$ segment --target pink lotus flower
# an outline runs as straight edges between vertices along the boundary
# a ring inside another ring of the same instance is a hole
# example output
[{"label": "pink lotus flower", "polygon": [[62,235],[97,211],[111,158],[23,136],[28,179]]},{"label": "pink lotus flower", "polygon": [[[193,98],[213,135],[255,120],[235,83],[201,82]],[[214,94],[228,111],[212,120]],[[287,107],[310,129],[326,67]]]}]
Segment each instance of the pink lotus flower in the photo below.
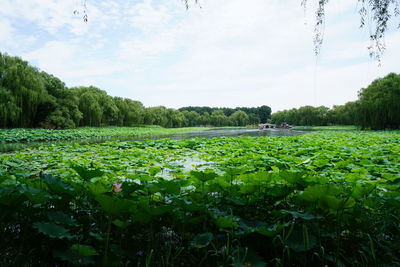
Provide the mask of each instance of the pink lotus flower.
[{"label": "pink lotus flower", "polygon": [[115,193],[121,192],[122,190],[122,183],[114,183],[112,187],[112,188]]}]

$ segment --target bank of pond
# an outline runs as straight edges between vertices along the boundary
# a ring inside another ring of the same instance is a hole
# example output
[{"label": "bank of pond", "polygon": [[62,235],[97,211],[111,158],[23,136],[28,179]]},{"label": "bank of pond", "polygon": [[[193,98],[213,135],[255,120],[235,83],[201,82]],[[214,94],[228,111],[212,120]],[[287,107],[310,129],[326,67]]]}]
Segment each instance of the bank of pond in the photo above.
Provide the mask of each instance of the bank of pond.
[{"label": "bank of pond", "polygon": [[63,142],[23,148],[0,154],[0,266],[56,266],[79,265],[122,266],[370,266],[395,266],[400,264],[400,132],[346,131],[324,131],[290,136],[250,136],[168,139],[139,141],[117,140],[86,144]]}]

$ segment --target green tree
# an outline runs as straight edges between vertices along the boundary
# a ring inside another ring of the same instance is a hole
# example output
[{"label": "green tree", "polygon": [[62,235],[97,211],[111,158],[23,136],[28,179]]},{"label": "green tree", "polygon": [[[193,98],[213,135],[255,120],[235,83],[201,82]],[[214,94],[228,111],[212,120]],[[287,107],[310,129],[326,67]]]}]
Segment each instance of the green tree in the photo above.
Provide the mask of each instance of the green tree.
[{"label": "green tree", "polygon": [[14,127],[33,127],[35,118],[39,104],[44,101],[47,96],[43,81],[41,78],[37,69],[30,66],[24,61],[17,57],[11,57],[5,54],[0,53],[0,87],[5,88],[10,92],[13,97],[13,101],[16,106],[20,108],[21,112],[17,112],[19,118],[14,118],[12,125]]},{"label": "green tree", "polygon": [[216,110],[212,112],[210,119],[211,124],[215,126],[225,126],[229,124],[229,122],[228,118],[224,113],[222,110]]},{"label": "green tree", "polygon": [[185,116],[179,110],[171,109],[167,109],[166,112],[167,123],[166,123],[165,127],[181,127],[184,125],[185,121]]},{"label": "green tree", "polygon": [[166,115],[167,111],[165,107],[161,106],[156,106],[158,107],[152,107],[146,108],[144,118],[145,124],[152,125],[166,126],[168,124],[168,120]]},{"label": "green tree", "polygon": [[400,74],[391,73],[383,78],[375,80],[366,88],[362,88],[359,93],[359,108],[360,124],[362,128],[383,129],[396,129],[400,128]]},{"label": "green tree", "polygon": [[268,121],[271,117],[271,108],[268,106],[264,105],[257,108],[256,108],[258,116],[259,116],[259,120],[264,123]]},{"label": "green tree", "polygon": [[211,116],[208,112],[204,112],[201,116],[201,124],[205,126],[208,125],[212,124],[211,123]]},{"label": "green tree", "polygon": [[68,113],[70,119],[73,123],[74,127],[78,126],[83,117],[83,113],[79,110],[79,99],[78,95],[73,91],[75,90],[68,89],[64,89],[59,91],[60,97],[57,99],[59,107],[66,110],[61,112],[66,113]]},{"label": "green tree", "polygon": [[120,97],[114,97],[113,101],[118,109],[118,111],[116,123],[117,126],[124,126],[127,119],[128,118],[126,118],[129,111],[129,107],[127,102],[126,102],[124,98]]},{"label": "green tree", "polygon": [[359,110],[358,106],[359,102],[357,101],[353,101],[351,102],[347,102],[346,104],[342,105],[334,105],[332,109],[327,113],[329,123],[335,125],[355,125],[359,124],[358,121],[358,117]]},{"label": "green tree", "polygon": [[79,89],[83,91],[83,92],[79,97],[79,110],[82,112],[83,116],[80,125],[83,126],[100,126],[102,120],[103,112],[103,111],[99,103],[99,96],[92,90],[85,90],[88,89],[83,87]]},{"label": "green tree", "polygon": [[230,116],[231,121],[233,124],[233,126],[246,126],[249,122],[249,116],[244,112],[240,110],[236,111]]},{"label": "green tree", "polygon": [[124,100],[126,104],[127,108],[126,115],[125,113],[124,125],[126,126],[130,126],[137,125],[145,123],[146,124],[144,121],[145,113],[145,109],[142,103],[138,101],[130,100],[132,99],[125,98]]},{"label": "green tree", "polygon": [[4,127],[2,128],[13,126],[13,123],[18,120],[19,117],[22,111],[22,109],[18,106],[17,105],[14,97],[11,92],[7,89],[2,87],[0,87],[0,127]]},{"label": "green tree", "polygon": [[185,125],[191,127],[201,125],[201,118],[200,114],[195,111],[191,111],[185,110],[181,113],[184,115],[185,119],[186,122],[188,123]]},{"label": "green tree", "polygon": [[114,101],[113,97],[110,96],[106,94],[102,94],[99,100],[99,103],[102,108],[103,112],[102,119],[102,125],[117,125],[118,121],[119,110],[115,102]]}]

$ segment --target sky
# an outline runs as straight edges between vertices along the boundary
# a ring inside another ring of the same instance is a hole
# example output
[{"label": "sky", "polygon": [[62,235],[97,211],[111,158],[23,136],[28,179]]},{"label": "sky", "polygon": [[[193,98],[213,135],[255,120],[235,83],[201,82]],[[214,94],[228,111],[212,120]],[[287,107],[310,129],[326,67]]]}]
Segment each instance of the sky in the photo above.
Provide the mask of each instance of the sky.
[{"label": "sky", "polygon": [[0,52],[20,57],[36,67],[61,79],[68,87],[93,85],[113,96],[119,96],[141,101],[146,107],[162,105],[171,108],[187,106],[242,107],[270,106],[273,112],[307,105],[332,107],[357,99],[357,92],[368,85],[375,79],[384,76],[390,72],[399,72],[400,46],[400,32],[392,22],[385,39],[387,50],[382,58],[381,66],[368,56],[370,26],[360,29],[357,0],[332,0],[326,6],[326,21],[324,29],[324,41],[320,55],[316,58],[313,45],[315,14],[315,0],[308,0],[309,4],[305,10],[301,5],[301,0],[203,0],[197,5],[192,5],[187,11],[182,0],[87,0],[88,23],[83,22],[82,0],[3,0],[0,12]]}]

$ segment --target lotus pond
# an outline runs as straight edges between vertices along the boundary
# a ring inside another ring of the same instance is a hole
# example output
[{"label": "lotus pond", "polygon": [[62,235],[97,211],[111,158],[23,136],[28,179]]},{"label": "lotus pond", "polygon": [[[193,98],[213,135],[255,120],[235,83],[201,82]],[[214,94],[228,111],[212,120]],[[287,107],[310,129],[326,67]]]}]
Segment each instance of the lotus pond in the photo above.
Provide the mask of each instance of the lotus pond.
[{"label": "lotus pond", "polygon": [[74,140],[87,140],[91,141],[100,140],[128,138],[146,138],[154,136],[158,136],[158,137],[180,133],[193,132],[204,130],[209,128],[201,127],[169,128],[164,128],[157,126],[144,126],[142,127],[83,127],[75,129],[25,129],[21,128],[13,129],[0,129],[0,144],[18,143],[47,142]]},{"label": "lotus pond", "polygon": [[400,132],[335,132],[323,131],[305,135],[282,137],[238,137],[196,138],[180,140],[114,141],[93,144],[63,143],[38,146],[0,155],[0,266],[58,266],[81,265],[120,266],[366,266],[376,265],[399,266],[400,259]]},{"label": "lotus pond", "polygon": [[272,129],[261,131],[257,129],[249,129],[242,127],[213,127],[215,128],[199,127],[171,128],[164,128],[157,126],[148,126],[144,127],[85,127],[74,129],[54,130],[56,129],[0,129],[0,152],[7,152],[21,149],[27,147],[36,147],[45,144],[52,144],[60,142],[98,143],[106,141],[119,140],[131,141],[166,138],[176,139],[203,138],[208,138],[226,136],[232,137],[237,136],[289,136],[303,134],[308,132],[282,129]]}]

